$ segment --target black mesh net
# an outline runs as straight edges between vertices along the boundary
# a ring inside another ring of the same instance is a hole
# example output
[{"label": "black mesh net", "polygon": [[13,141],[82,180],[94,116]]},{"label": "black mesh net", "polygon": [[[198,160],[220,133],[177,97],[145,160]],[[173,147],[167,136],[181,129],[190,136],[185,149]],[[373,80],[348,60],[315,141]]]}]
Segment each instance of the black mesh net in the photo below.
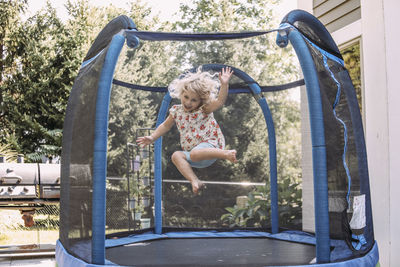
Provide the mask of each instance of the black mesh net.
[{"label": "black mesh net", "polygon": [[[225,137],[227,149],[236,149],[240,160],[237,165],[220,159],[209,168],[194,169],[199,178],[206,183],[206,189],[196,196],[192,192],[191,187],[171,161],[171,155],[180,148],[178,131],[175,127],[163,137],[162,173],[163,177],[163,227],[186,228],[270,227],[269,168],[268,139],[265,120],[261,110],[251,94],[235,94],[229,96],[223,109],[214,113]],[[164,94],[139,91],[119,86],[113,86],[111,99],[108,177],[108,193],[112,202],[107,202],[107,232],[111,233],[123,230],[137,230],[147,226],[153,226],[154,149],[153,145],[143,148],[136,146],[135,141],[137,137],[150,134],[155,126],[156,114]],[[278,178],[282,191],[287,191],[284,184],[291,184],[293,191],[281,197],[282,211],[281,226],[301,228],[301,196],[299,159],[300,133],[293,137],[293,144],[287,145],[284,131],[289,130],[283,126],[293,123],[291,127],[292,132],[299,131],[299,103],[293,100],[288,102],[286,108],[294,113],[290,119],[282,115],[278,124],[278,148],[288,153],[282,157],[282,163],[278,166],[282,171]],[[273,103],[270,108],[274,111],[281,108],[287,98],[287,93],[271,93],[270,97]],[[290,155],[293,168],[284,165],[283,159],[289,156],[289,151],[296,151]],[[237,86],[248,86],[241,79],[235,77],[230,81]],[[262,207],[255,214],[247,215],[258,206]],[[120,228],[114,228],[114,221],[119,221]],[[179,104],[179,100],[173,99],[170,105]],[[149,105],[150,108],[143,109],[143,105]]]},{"label": "black mesh net", "polygon": [[70,96],[64,128],[63,146],[62,163],[61,196],[60,233],[60,239],[63,243],[70,253],[91,263],[92,208],[92,187],[93,147],[95,116],[95,111],[97,90],[93,90],[97,86],[105,55],[108,50],[104,50],[96,59],[81,69],[76,79]]},{"label": "black mesh net", "polygon": [[[311,52],[317,70],[321,93],[323,111],[327,157],[328,190],[329,200],[330,232],[331,238],[346,240],[351,249],[355,245],[350,242],[359,242],[352,238],[352,234],[363,234],[371,238],[365,247],[356,253],[365,253],[373,245],[372,222],[372,218],[370,212],[370,202],[369,189],[365,190],[369,180],[367,168],[364,139],[361,118],[354,89],[347,71],[343,65],[321,53],[314,45],[307,43]],[[353,210],[355,198],[360,196],[365,196],[365,204],[364,225],[358,224],[360,226],[350,226],[352,218],[359,215],[355,215]]]},{"label": "black mesh net", "polygon": [[[229,96],[223,108],[214,113],[225,137],[227,149],[237,149],[240,163],[234,164],[220,159],[210,167],[203,169],[195,169],[195,173],[206,183],[206,189],[196,196],[192,192],[190,185],[171,162],[171,156],[174,151],[180,150],[179,133],[175,127],[163,137],[162,173],[163,177],[163,226],[177,228],[221,228],[270,227],[269,167],[268,138],[265,120],[260,108],[251,94],[234,94]],[[146,92],[113,85],[110,105],[107,195],[111,202],[107,202],[107,234],[129,230],[136,230],[154,226],[154,198],[153,194],[154,180],[154,146],[144,148],[150,155],[143,155],[143,149],[136,146],[135,141],[138,136],[149,135],[155,126],[156,119],[164,93]],[[137,50],[128,49],[123,51],[115,78],[128,83],[150,86],[166,86],[174,79],[186,71],[204,65],[223,63],[234,65],[238,56],[233,52],[253,45],[265,48],[252,54],[240,54],[248,64],[253,57],[261,63],[255,68],[250,65],[235,66],[255,78],[260,84],[271,85],[298,78],[292,74],[285,78],[285,74],[273,75],[267,72],[276,66],[261,59],[271,53],[268,49],[273,45],[273,38],[263,36],[248,40],[185,42],[143,42]],[[280,196],[281,226],[301,229],[300,141],[299,102],[293,95],[298,95],[298,88],[295,93],[287,92],[269,93],[266,97],[276,123],[278,150],[285,151],[280,158],[278,181],[280,189],[287,193]],[[230,88],[247,88],[250,93],[247,82],[234,75],[230,82]],[[146,53],[150,50],[159,50],[168,55],[173,54],[177,56],[158,59],[150,58]],[[293,133],[291,143],[287,144],[289,131]],[[180,100],[172,99],[170,106],[178,104]],[[285,111],[290,111],[289,116],[284,115]],[[216,71],[205,68],[212,74]],[[187,53],[190,48],[195,52]],[[153,76],[152,71],[159,73]]]}]

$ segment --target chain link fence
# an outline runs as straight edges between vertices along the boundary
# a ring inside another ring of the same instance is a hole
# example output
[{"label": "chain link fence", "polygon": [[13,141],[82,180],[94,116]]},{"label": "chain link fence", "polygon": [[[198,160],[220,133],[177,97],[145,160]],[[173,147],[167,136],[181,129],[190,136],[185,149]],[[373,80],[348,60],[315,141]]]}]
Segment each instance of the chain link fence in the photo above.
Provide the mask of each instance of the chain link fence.
[{"label": "chain link fence", "polygon": [[59,235],[59,224],[60,207],[58,203],[56,204],[51,204],[33,208],[27,212],[25,208],[23,212],[17,209],[4,208],[0,210],[0,253],[6,253],[30,250],[34,251],[53,250],[58,239]]}]

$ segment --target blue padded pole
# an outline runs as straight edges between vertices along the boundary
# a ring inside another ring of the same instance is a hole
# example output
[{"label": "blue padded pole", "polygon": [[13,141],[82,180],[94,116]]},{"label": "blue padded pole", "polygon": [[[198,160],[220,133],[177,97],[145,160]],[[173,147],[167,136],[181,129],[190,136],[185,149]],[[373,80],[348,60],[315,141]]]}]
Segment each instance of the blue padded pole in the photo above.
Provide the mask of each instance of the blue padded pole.
[{"label": "blue padded pole", "polygon": [[[267,126],[268,134],[269,147],[270,167],[270,187],[271,209],[271,231],[273,234],[278,233],[279,229],[279,222],[278,217],[279,219],[278,208],[278,196],[277,173],[277,165],[276,142],[276,138],[273,120],[271,114],[270,110],[265,98],[263,97],[258,100],[258,103],[262,109]],[[257,87],[259,86],[255,84]],[[252,87],[252,85],[249,86]]]},{"label": "blue padded pole", "polygon": [[[155,234],[162,234],[162,137],[156,140],[155,145],[155,177],[154,175],[155,183]],[[169,92],[164,96],[157,118],[156,127],[165,121],[166,115],[171,99]]]},{"label": "blue padded pole", "polygon": [[[306,86],[308,99],[310,120],[313,164],[314,188],[315,223],[316,247],[316,257],[317,263],[325,263],[330,262],[330,248],[329,225],[329,210],[328,195],[327,174],[326,151],[326,145],[325,140],[323,115],[320,90],[317,72],[312,56],[301,33],[292,27],[287,36],[295,50],[301,66]],[[280,38],[286,39],[284,32],[279,32],[277,40],[278,45],[284,43]]]},{"label": "blue padded pole", "polygon": [[105,234],[106,212],[106,182],[107,160],[107,148],[109,107],[111,86],[117,60],[126,38],[122,35],[118,34],[113,37],[106,55],[98,84],[98,89],[96,102],[95,125],[94,140],[93,163],[93,184],[92,207],[92,263],[96,264],[103,265],[105,261]]}]

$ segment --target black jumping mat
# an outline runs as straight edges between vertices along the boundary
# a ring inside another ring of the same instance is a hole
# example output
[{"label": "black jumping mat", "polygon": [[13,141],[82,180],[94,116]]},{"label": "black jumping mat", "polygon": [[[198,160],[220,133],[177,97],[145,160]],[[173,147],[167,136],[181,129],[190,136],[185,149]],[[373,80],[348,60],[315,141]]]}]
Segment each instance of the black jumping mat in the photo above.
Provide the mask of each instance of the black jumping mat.
[{"label": "black jumping mat", "polygon": [[164,239],[148,241],[110,248],[106,249],[106,258],[116,264],[128,266],[273,266],[309,264],[315,257],[315,246],[306,244],[278,240],[267,238],[188,238],[186,239]]}]

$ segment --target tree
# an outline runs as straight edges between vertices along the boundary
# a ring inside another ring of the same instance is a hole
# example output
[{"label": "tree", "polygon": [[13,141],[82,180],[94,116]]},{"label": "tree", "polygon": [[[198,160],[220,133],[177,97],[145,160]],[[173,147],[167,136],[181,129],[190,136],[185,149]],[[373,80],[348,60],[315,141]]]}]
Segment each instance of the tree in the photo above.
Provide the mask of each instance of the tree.
[{"label": "tree", "polygon": [[46,7],[25,21],[18,19],[18,14],[23,13],[26,6],[26,1],[10,1],[11,5],[7,5],[6,12],[1,14],[3,41],[1,47],[3,56],[0,65],[2,72],[0,87],[2,92],[0,126],[2,132],[0,143],[8,143],[19,153],[27,155],[27,159],[33,161],[40,161],[43,156],[55,156],[60,155],[63,123],[70,90],[85,55],[97,34],[110,20],[123,12],[122,10],[112,6],[108,8],[99,8],[91,6],[88,0],[68,1],[66,7],[70,18],[65,23],[57,17],[55,9],[48,3]]},{"label": "tree", "polygon": [[49,4],[44,11],[38,13],[24,22],[19,21],[7,35],[5,45],[7,51],[4,55],[4,68],[1,89],[3,93],[2,110],[2,129],[5,133],[2,137],[1,143],[9,142],[20,153],[26,154],[36,161],[40,159],[39,154],[31,154],[35,152],[43,152],[47,154],[57,155],[60,151],[62,123],[69,91],[74,76],[77,70],[74,60],[75,55],[74,46],[71,46],[72,42],[65,35],[67,30],[57,16],[54,10]]},{"label": "tree", "polygon": [[26,9],[27,5],[27,0],[20,0],[16,1],[11,0],[0,2],[0,6],[2,11],[0,15],[0,41],[1,39],[0,48],[0,53],[1,57],[0,66],[0,71],[1,75],[0,78],[0,82],[2,82],[4,77],[4,71],[8,68],[12,69],[14,66],[7,64],[7,55],[10,54],[14,50],[16,50],[15,44],[12,43],[8,38],[14,27],[20,23],[20,13]]},{"label": "tree", "polygon": [[0,88],[1,92],[0,105],[0,142],[2,145],[6,145],[6,138],[10,138],[9,127],[10,121],[8,117],[9,112],[8,109],[8,102],[13,102],[13,92],[7,88],[7,80],[16,72],[17,66],[16,62],[14,60],[14,55],[19,48],[17,43],[9,37],[14,33],[15,28],[21,26],[20,17],[20,13],[25,11],[27,4],[27,0],[13,1],[9,1],[2,1],[0,4],[1,8],[0,21],[1,25],[0,30],[0,41],[1,39],[0,48]]}]

